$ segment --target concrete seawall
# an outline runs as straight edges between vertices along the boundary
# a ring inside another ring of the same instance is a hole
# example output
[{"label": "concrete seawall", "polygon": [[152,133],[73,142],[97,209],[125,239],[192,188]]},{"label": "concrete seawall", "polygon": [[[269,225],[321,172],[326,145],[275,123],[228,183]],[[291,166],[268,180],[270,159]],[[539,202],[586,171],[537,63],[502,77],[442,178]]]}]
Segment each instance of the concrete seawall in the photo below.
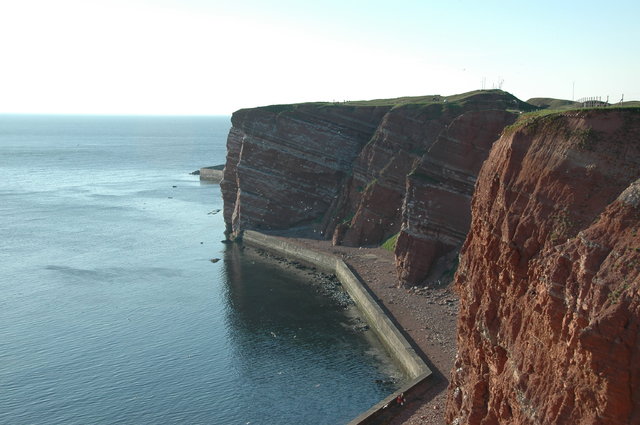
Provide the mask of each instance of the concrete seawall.
[{"label": "concrete seawall", "polygon": [[[311,250],[282,239],[254,231],[244,230],[242,237],[243,242],[249,245],[257,247],[315,266],[323,271],[335,274],[355,303],[363,317],[374,332],[390,355],[402,368],[411,380],[399,390],[406,393],[430,377],[432,372],[423,360],[378,304],[361,281],[341,259],[329,254]],[[367,424],[395,399],[395,394],[383,400],[351,422],[349,424]]]},{"label": "concrete seawall", "polygon": [[223,173],[224,165],[216,165],[218,166],[204,167],[199,170],[199,175],[201,180],[206,180],[211,181],[215,183],[219,183],[223,177]]}]

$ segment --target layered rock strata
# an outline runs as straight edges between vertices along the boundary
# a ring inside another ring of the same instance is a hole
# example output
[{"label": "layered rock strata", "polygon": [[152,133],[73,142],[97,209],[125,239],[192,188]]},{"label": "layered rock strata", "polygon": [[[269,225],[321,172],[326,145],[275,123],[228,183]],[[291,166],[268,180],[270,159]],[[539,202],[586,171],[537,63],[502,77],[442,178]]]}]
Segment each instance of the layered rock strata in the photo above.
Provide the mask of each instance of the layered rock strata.
[{"label": "layered rock strata", "polygon": [[349,246],[378,245],[394,235],[399,235],[396,247],[399,281],[408,285],[424,283],[434,260],[461,245],[468,230],[470,197],[478,170],[503,127],[514,122],[517,110],[531,108],[508,93],[495,90],[475,92],[447,98],[436,96],[356,103],[283,105],[242,110],[234,113],[228,141],[228,157],[221,186],[225,205],[224,215],[230,237],[245,229],[279,230],[302,226],[311,227],[318,236]]},{"label": "layered rock strata", "polygon": [[458,324],[458,353],[451,377],[446,419],[450,424],[640,424],[640,112],[636,109],[575,111],[532,119],[508,129],[494,146],[479,175],[473,200],[471,228],[463,247],[455,280],[461,308]]},{"label": "layered rock strata", "polygon": [[342,105],[302,104],[240,110],[232,115],[232,124],[227,143],[227,161],[221,186],[224,203],[224,216],[228,234],[233,234],[245,229],[285,229],[319,222],[334,203],[345,180],[349,178],[354,160],[374,132],[378,123],[389,107],[351,107]]},{"label": "layered rock strata", "polygon": [[410,284],[430,276],[436,283],[443,272],[452,273],[456,263],[445,265],[445,270],[437,270],[435,274],[429,272],[434,261],[452,251],[456,251],[464,240],[470,225],[470,202],[477,175],[493,144],[505,126],[512,123],[515,119],[514,114],[506,111],[471,111],[457,117],[441,134],[406,179],[406,194],[403,205],[402,230],[398,238],[395,252],[398,275],[400,282]]}]

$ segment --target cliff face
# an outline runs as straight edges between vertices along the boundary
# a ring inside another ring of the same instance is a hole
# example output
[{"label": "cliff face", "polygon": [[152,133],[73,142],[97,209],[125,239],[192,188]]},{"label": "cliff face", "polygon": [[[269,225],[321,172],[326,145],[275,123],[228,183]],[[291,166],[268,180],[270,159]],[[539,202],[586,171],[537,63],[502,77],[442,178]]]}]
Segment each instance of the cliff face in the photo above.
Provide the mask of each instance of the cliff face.
[{"label": "cliff face", "polygon": [[[354,104],[307,104],[275,106],[237,111],[232,118],[233,127],[229,135],[227,162],[221,187],[225,203],[224,212],[228,235],[233,235],[244,229],[268,230],[307,226],[323,237],[349,246],[378,245],[391,236],[399,235],[396,253],[400,283],[409,285],[425,283],[433,261],[461,245],[469,227],[469,203],[476,177],[481,165],[504,126],[513,122],[518,113],[505,110],[530,107],[507,93],[499,91],[483,91],[445,98],[437,96],[417,99],[402,99]],[[447,213],[453,206],[455,214]]]},{"label": "cliff face", "polygon": [[406,194],[403,205],[402,228],[396,246],[396,264],[400,281],[407,284],[420,281],[427,277],[434,281],[441,277],[442,270],[439,269],[430,274],[432,263],[438,258],[451,252],[455,254],[464,240],[470,225],[470,202],[477,176],[481,166],[488,155],[492,145],[504,127],[514,121],[514,114],[506,111],[471,111],[455,118],[451,123],[439,136],[408,177],[406,181]]},{"label": "cliff face", "polygon": [[376,245],[394,236],[398,281],[405,285],[432,283],[453,272],[457,250],[464,241],[455,280],[461,310],[458,322],[458,354],[451,376],[446,418],[451,424],[640,424],[640,123],[640,111],[631,109],[581,110],[526,118],[509,127],[519,115],[511,110],[528,106],[501,91],[485,91],[446,98],[434,97],[357,103],[287,105],[241,110],[233,115],[222,187],[225,220],[230,238],[245,229],[282,230],[301,227],[341,245]]},{"label": "cliff face", "polygon": [[321,219],[335,200],[338,192],[350,173],[353,161],[375,130],[376,124],[389,108],[333,106],[303,104],[240,110],[232,116],[232,126],[227,143],[227,161],[221,186],[224,202],[224,216],[228,232],[235,233],[245,229],[284,229],[316,222]]},{"label": "cliff face", "polygon": [[640,113],[632,110],[593,110],[551,115],[509,128],[494,146],[480,173],[473,200],[471,228],[463,247],[455,283],[460,296],[461,310],[458,323],[458,353],[452,373],[446,417],[449,424],[623,424],[640,423]]}]

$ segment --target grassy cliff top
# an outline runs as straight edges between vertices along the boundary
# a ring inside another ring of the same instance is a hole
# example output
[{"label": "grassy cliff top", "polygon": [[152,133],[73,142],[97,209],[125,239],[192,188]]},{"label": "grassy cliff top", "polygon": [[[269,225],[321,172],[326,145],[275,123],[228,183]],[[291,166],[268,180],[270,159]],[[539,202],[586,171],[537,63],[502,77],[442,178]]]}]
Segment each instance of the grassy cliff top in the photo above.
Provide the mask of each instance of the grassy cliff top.
[{"label": "grassy cliff top", "polygon": [[[572,100],[539,97],[530,99],[525,102],[507,92],[496,89],[490,90],[478,90],[449,96],[435,95],[412,96],[383,99],[364,100],[340,102],[311,102],[292,104],[282,104],[248,108],[277,113],[298,110],[302,108],[307,110],[312,109],[321,109],[335,107],[349,108],[358,107],[375,107],[392,109],[400,107],[427,107],[433,105],[448,105],[459,106],[484,105],[483,109],[490,105],[495,106],[496,109],[506,109],[524,112],[529,112],[538,110],[553,111],[565,111],[580,108],[581,104]],[[629,101],[621,104],[614,104],[609,107],[640,107],[640,101]]]},{"label": "grassy cliff top", "polygon": [[[541,109],[545,109],[558,111],[581,108],[582,103],[574,101],[562,99],[548,98],[532,98],[526,101],[531,104]],[[620,103],[612,103],[607,107],[636,107],[640,106],[640,101],[628,101]]]},{"label": "grassy cliff top", "polygon": [[476,103],[490,101],[502,101],[508,104],[513,104],[514,109],[534,110],[536,107],[520,100],[511,94],[501,90],[493,89],[495,90],[478,90],[449,96],[433,95],[410,97],[403,97],[388,99],[379,99],[364,101],[350,101],[345,103],[349,105],[362,106],[385,106],[396,107],[406,105],[425,105],[449,103],[450,104],[459,104]]},{"label": "grassy cliff top", "polygon": [[581,105],[579,102],[569,100],[550,98],[541,98],[532,98],[526,101],[528,103],[534,105],[542,109],[551,109],[555,110],[570,109],[578,107]]},{"label": "grassy cliff top", "polygon": [[534,128],[540,125],[552,122],[566,116],[577,117],[586,117],[595,114],[603,114],[621,112],[634,114],[630,116],[636,116],[640,115],[640,102],[626,102],[621,105],[617,105],[605,107],[584,108],[578,107],[562,107],[555,109],[548,108],[521,114],[518,118],[515,123],[504,128],[503,134],[507,134],[512,133],[516,130],[528,127]]},{"label": "grassy cliff top", "polygon": [[484,105],[495,104],[495,109],[509,109],[525,111],[529,111],[538,109],[538,107],[522,101],[511,94],[501,90],[477,90],[469,92],[450,96],[431,95],[408,97],[402,97],[387,99],[380,99],[356,101],[336,102],[315,102],[292,104],[273,105],[254,108],[278,114],[277,113],[296,110],[302,108],[352,107],[377,107],[393,109],[399,107],[411,106],[418,107],[427,107],[433,105],[456,105],[460,106],[471,105]]}]

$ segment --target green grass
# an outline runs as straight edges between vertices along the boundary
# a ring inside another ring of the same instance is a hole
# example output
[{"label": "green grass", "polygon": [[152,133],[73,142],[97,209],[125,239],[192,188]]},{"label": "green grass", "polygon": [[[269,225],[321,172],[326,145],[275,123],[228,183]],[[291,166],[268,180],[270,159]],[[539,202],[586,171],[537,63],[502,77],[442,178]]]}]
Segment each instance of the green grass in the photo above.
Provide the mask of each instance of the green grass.
[{"label": "green grass", "polygon": [[537,106],[529,104],[518,99],[510,93],[499,90],[476,90],[470,92],[448,96],[434,95],[410,97],[402,97],[390,99],[378,99],[366,101],[351,101],[346,103],[347,105],[366,106],[389,107],[393,109],[398,108],[414,108],[418,109],[429,108],[433,108],[433,113],[446,113],[456,115],[460,114],[470,109],[504,109],[518,111],[529,111],[538,109]]},{"label": "green grass", "polygon": [[562,113],[562,111],[556,110],[546,109],[525,113],[519,116],[515,123],[504,128],[503,134],[508,134],[518,129],[533,125],[539,123],[542,118],[555,115],[560,116]]},{"label": "green grass", "polygon": [[389,238],[384,242],[382,243],[381,247],[387,250],[392,252],[395,250],[400,232],[399,232]]},{"label": "green grass", "polygon": [[437,95],[429,95],[425,96],[402,97],[387,99],[375,99],[371,100],[349,101],[346,104],[357,106],[377,106],[384,107],[382,106],[391,107],[408,104],[423,105],[427,105],[431,104],[442,103],[444,97]]},{"label": "green grass", "polygon": [[282,104],[263,106],[256,108],[271,112],[275,114],[297,110],[301,107],[320,107],[329,105],[333,105],[333,103],[327,102],[307,102],[309,103],[287,104]]},{"label": "green grass", "polygon": [[273,105],[260,107],[260,109],[272,112],[276,114],[284,112],[294,111],[302,107],[320,108],[339,107],[352,107],[356,106],[397,108],[395,107],[417,107],[421,108],[433,105],[438,105],[446,110],[454,110],[461,109],[466,104],[473,104],[496,103],[496,109],[500,109],[499,102],[503,103],[502,107],[514,107],[519,110],[529,110],[537,108],[522,101],[509,93],[501,90],[476,90],[474,91],[448,96],[434,95],[400,97],[387,99],[379,99],[341,102],[312,102],[295,104]]},{"label": "green grass", "polygon": [[[355,107],[385,107],[391,109],[399,107],[410,108],[419,108],[432,107],[434,112],[461,112],[465,106],[477,105],[482,106],[495,106],[494,109],[505,109],[515,111],[534,111],[540,109],[549,113],[560,112],[578,108],[580,103],[568,100],[549,98],[533,98],[526,102],[521,101],[511,94],[500,90],[477,90],[449,96],[433,95],[397,97],[398,98],[365,100],[341,102],[312,102],[293,104],[284,104],[264,106],[257,108],[277,114],[295,111],[299,109],[312,108],[322,109],[327,108],[344,108],[351,109]],[[625,108],[634,107],[640,107],[640,101],[629,101],[619,105],[614,104],[606,109],[611,109],[617,106]]]},{"label": "green grass", "polygon": [[565,125],[560,121],[566,114],[585,114],[591,112],[605,113],[615,111],[625,111],[640,112],[640,107],[632,106],[611,106],[607,107],[587,108],[557,109],[545,109],[524,113],[519,116],[515,123],[504,128],[503,135],[507,135],[512,133],[516,130],[526,128],[535,129],[542,125],[557,125],[561,127]]},{"label": "green grass", "polygon": [[580,106],[581,104],[577,102],[569,100],[550,98],[533,98],[526,101],[529,103],[543,109],[559,110],[572,109]]},{"label": "green grass", "polygon": [[346,104],[358,106],[388,106],[392,107],[404,105],[421,105],[463,103],[473,99],[479,96],[490,94],[499,95],[515,99],[515,97],[508,93],[500,90],[476,90],[474,91],[448,96],[435,95],[415,96],[400,97],[396,98],[353,101],[346,102]]},{"label": "green grass", "polygon": [[[542,109],[546,109],[560,111],[575,109],[581,108],[581,103],[574,101],[562,99],[548,98],[532,98],[526,101],[528,103],[534,105]],[[617,103],[611,103],[610,106],[604,107],[607,109],[619,107],[627,108],[632,107],[640,107],[640,101],[626,101],[621,104]],[[602,109],[601,107],[596,109]]]}]

